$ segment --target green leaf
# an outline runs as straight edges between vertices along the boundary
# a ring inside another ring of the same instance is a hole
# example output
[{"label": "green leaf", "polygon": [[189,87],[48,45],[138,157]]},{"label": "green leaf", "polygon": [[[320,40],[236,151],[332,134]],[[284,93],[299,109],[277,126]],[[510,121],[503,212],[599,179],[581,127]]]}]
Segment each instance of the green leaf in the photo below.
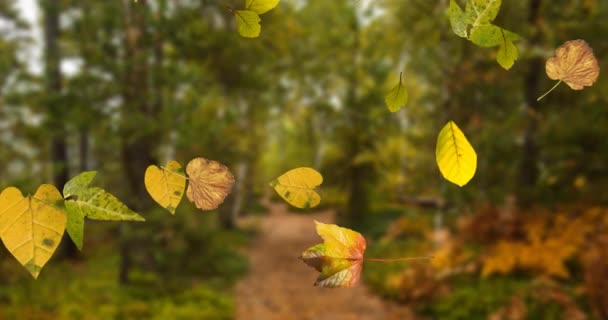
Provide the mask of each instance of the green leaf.
[{"label": "green leaf", "polygon": [[449,181],[461,187],[467,184],[473,177],[476,171],[477,163],[477,156],[475,151],[468,141],[464,134],[453,121],[449,121],[440,132],[438,136],[436,150],[436,161],[443,176]]},{"label": "green leaf", "polygon": [[385,102],[388,108],[391,112],[395,112],[401,109],[407,103],[408,95],[407,90],[403,87],[402,83],[401,74],[400,75],[399,83],[385,95]]},{"label": "green leaf", "polygon": [[254,12],[258,14],[259,15],[263,14],[272,9],[276,7],[280,1],[281,0],[246,0],[246,9]]},{"label": "green leaf", "polygon": [[482,47],[493,47],[503,45],[508,41],[515,41],[520,39],[520,36],[517,34],[507,30],[491,24],[487,24],[472,28],[469,39],[474,43]]},{"label": "green leaf", "polygon": [[134,212],[119,200],[111,194],[100,188],[95,187],[91,187],[79,193],[77,198],[74,200],[66,200],[66,209],[69,211],[76,210],[83,216],[96,220],[114,220],[145,221],[145,219],[138,214]]},{"label": "green leaf", "polygon": [[67,217],[66,229],[68,234],[72,240],[79,250],[82,250],[83,245],[84,229],[84,217],[83,212],[79,210],[77,204],[73,201],[66,201],[65,204],[66,209]]},{"label": "green leaf", "polygon": [[260,18],[258,14],[252,11],[246,10],[236,10],[235,13],[237,24],[237,30],[240,35],[247,38],[255,38],[259,36],[261,31]]},{"label": "green leaf", "polygon": [[81,173],[67,182],[63,189],[63,194],[64,198],[67,198],[85,190],[92,181],[96,175],[97,171],[87,171]]},{"label": "green leaf", "polygon": [[85,217],[97,220],[116,220],[145,221],[145,219],[130,209],[114,196],[102,189],[97,187],[88,187],[96,174],[95,170],[82,173],[68,181],[64,187],[64,203],[67,215],[66,229],[70,237],[76,246],[81,250],[83,246],[84,220]]},{"label": "green leaf", "polygon": [[469,0],[466,5],[465,12],[468,24],[470,24],[474,27],[492,22],[496,17],[499,11],[501,4],[502,0]]},{"label": "green leaf", "polygon": [[465,14],[455,0],[450,0],[450,5],[448,10],[448,14],[453,32],[460,37],[467,38],[467,19]]},{"label": "green leaf", "polygon": [[501,45],[503,43],[502,28],[489,24],[474,27],[471,31],[469,39],[474,43],[479,46],[484,47],[493,47]]},{"label": "green leaf", "polygon": [[513,42],[509,40],[505,40],[504,44],[501,44],[496,58],[497,61],[504,69],[509,70],[513,65],[515,61],[518,57],[518,52],[517,48],[513,43]]}]

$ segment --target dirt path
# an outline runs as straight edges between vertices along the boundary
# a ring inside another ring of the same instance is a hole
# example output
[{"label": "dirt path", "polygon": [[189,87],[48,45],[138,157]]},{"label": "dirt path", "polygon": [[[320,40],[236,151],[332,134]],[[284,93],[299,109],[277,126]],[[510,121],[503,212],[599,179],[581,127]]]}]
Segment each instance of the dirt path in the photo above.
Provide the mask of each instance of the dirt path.
[{"label": "dirt path", "polygon": [[[260,224],[260,235],[248,253],[250,261],[250,273],[236,286],[236,320],[333,320],[376,319],[381,320],[399,319],[404,320],[413,319],[409,310],[383,301],[370,293],[364,285],[360,284],[354,288],[331,289],[313,287],[318,272],[296,259],[303,250],[321,241],[315,232],[313,220],[324,222],[333,222],[333,211],[326,211],[305,215],[289,213],[286,205],[268,203],[270,214],[254,222]],[[242,223],[253,223],[249,220]]]}]

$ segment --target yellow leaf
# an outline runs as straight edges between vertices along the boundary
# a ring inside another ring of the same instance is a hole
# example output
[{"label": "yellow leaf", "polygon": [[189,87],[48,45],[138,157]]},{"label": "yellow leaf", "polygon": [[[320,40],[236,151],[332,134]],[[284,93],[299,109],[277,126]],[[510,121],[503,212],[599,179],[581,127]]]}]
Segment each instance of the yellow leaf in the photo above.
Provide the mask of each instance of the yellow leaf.
[{"label": "yellow leaf", "polygon": [[65,229],[67,218],[65,212],[55,205],[62,200],[62,196],[54,186],[47,184],[42,184],[33,196],[24,197],[19,189],[12,187],[6,188],[0,195],[0,237],[8,250],[31,274],[36,279],[42,268],[49,260],[59,244]]},{"label": "yellow leaf", "polygon": [[272,9],[276,7],[280,1],[281,0],[246,0],[246,9],[254,12],[258,14],[259,15],[263,14]]},{"label": "yellow leaf", "polygon": [[150,195],[159,205],[168,210],[171,214],[175,214],[175,211],[183,196],[186,186],[186,178],[183,172],[182,166],[177,162],[172,160],[167,163],[165,167],[159,167],[155,165],[151,165],[146,169],[144,181],[146,189]]},{"label": "yellow leaf", "polygon": [[234,177],[226,166],[218,162],[199,157],[191,160],[185,168],[189,178],[189,184],[186,193],[189,200],[195,204],[197,208],[204,210],[212,210],[217,208],[224,200],[227,195],[231,192],[234,182]]},{"label": "yellow leaf", "polygon": [[280,176],[275,180],[271,184],[277,193],[290,204],[299,208],[311,208],[317,206],[320,202],[320,195],[313,189],[323,183],[323,178],[319,172],[311,168],[305,167],[300,167],[289,171]]},{"label": "yellow leaf", "polygon": [[402,76],[400,73],[399,83],[385,95],[385,103],[390,111],[395,112],[399,110],[406,105],[408,97],[408,93],[402,83]]},{"label": "yellow leaf", "polygon": [[252,11],[246,10],[236,10],[235,13],[237,24],[237,30],[240,35],[247,38],[255,38],[259,36],[261,31],[260,18],[258,14]]},{"label": "yellow leaf", "polygon": [[476,171],[477,163],[477,156],[475,151],[463,133],[453,121],[449,121],[440,132],[438,137],[436,149],[436,161],[443,176],[449,181],[461,187],[467,184],[473,177]]}]

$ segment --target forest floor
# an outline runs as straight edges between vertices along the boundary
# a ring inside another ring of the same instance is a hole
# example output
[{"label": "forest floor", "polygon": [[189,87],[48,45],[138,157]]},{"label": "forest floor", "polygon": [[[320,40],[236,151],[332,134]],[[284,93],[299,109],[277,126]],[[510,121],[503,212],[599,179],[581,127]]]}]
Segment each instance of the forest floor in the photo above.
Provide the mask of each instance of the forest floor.
[{"label": "forest floor", "polygon": [[385,320],[398,319],[403,320],[414,319],[412,311],[406,307],[385,301],[370,292],[363,282],[352,288],[343,288],[333,289],[314,287],[313,284],[318,273],[298,259],[299,254],[309,247],[322,241],[315,231],[314,220],[327,223],[333,222],[335,213],[331,210],[320,211],[309,214],[300,214],[289,212],[287,205],[265,201],[264,205],[269,209],[269,214],[264,216],[253,216],[245,218],[240,222],[245,226],[257,225],[259,231],[259,235],[247,252],[250,264],[249,274],[236,285],[236,320],[330,320],[381,319]]}]

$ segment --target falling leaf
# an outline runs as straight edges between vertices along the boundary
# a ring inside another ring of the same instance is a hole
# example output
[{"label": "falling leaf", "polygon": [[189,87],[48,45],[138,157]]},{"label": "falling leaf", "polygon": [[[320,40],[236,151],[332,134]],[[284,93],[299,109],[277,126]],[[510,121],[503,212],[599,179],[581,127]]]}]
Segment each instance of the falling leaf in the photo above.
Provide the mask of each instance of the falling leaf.
[{"label": "falling leaf", "polygon": [[470,39],[472,42],[482,47],[494,47],[499,46],[499,50],[496,59],[499,64],[506,70],[510,69],[518,57],[518,51],[513,42],[520,39],[519,35],[491,24],[476,26],[471,30]]},{"label": "falling leaf", "polygon": [[451,26],[454,33],[460,37],[467,38],[467,24],[466,17],[467,17],[455,0],[450,0],[450,5],[448,10],[448,14]]},{"label": "falling leaf", "polygon": [[19,189],[12,187],[6,188],[0,195],[0,237],[8,250],[30,273],[36,279],[41,270],[51,257],[60,242],[66,226],[66,214],[58,205],[62,199],[61,194],[53,185],[42,184],[33,196],[24,197]]},{"label": "falling leaf", "polygon": [[145,221],[145,219],[133,211],[111,194],[100,188],[88,186],[96,174],[95,170],[82,173],[68,181],[64,187],[65,206],[68,218],[66,229],[72,240],[79,249],[83,248],[84,217],[94,220],[135,221]]},{"label": "falling leaf", "polygon": [[167,163],[164,167],[159,167],[155,165],[151,165],[146,169],[145,174],[144,181],[146,189],[150,195],[159,205],[168,210],[171,214],[175,214],[175,210],[181,201],[186,187],[186,178],[184,174],[182,166],[177,162],[172,160]]},{"label": "falling leaf", "polygon": [[499,11],[501,4],[502,0],[469,0],[466,5],[466,15],[469,24],[473,25],[473,27],[480,25],[489,23],[493,21],[496,17]]},{"label": "falling leaf", "polygon": [[315,286],[328,287],[352,287],[358,282],[362,268],[364,252],[366,248],[366,242],[363,236],[358,232],[332,224],[326,224],[315,221],[317,233],[322,238],[324,242],[311,247],[302,253],[301,258],[305,263],[314,268],[321,273],[315,282]]},{"label": "falling leaf", "polygon": [[204,210],[212,210],[217,208],[231,191],[234,183],[234,177],[226,166],[218,162],[199,157],[191,160],[185,168],[189,178],[189,183],[186,194],[189,200],[195,204],[197,208]]},{"label": "falling leaf", "polygon": [[560,80],[557,84],[546,93],[537,100],[539,100],[555,89],[561,82],[565,82],[572,90],[581,90],[586,86],[592,86],[598,78],[600,70],[592,49],[584,40],[579,39],[566,42],[555,50],[555,55],[547,60],[546,65],[546,72],[549,78],[555,80]]},{"label": "falling leaf", "polygon": [[280,1],[281,0],[246,0],[246,9],[254,12],[258,14],[259,15],[263,14],[272,9],[276,7]]},{"label": "falling leaf", "polygon": [[461,187],[467,184],[473,177],[476,171],[477,163],[477,156],[475,151],[463,133],[453,121],[449,121],[440,132],[438,136],[436,150],[436,160],[439,168],[443,176],[449,181]]},{"label": "falling leaf", "polygon": [[509,70],[513,65],[515,61],[518,57],[518,50],[512,41],[506,41],[500,45],[499,50],[497,54],[496,60],[504,69]]},{"label": "falling leaf", "polygon": [[391,112],[395,112],[402,108],[407,103],[408,95],[407,90],[403,87],[402,80],[402,74],[400,74],[399,83],[390,91],[389,91],[385,97],[385,102],[388,108]]},{"label": "falling leaf", "polygon": [[323,178],[321,174],[312,168],[306,167],[302,167],[290,170],[279,177],[270,184],[280,196],[293,206],[300,208],[312,208],[316,206],[320,203],[320,196],[314,189],[323,182]]},{"label": "falling leaf", "polygon": [[258,14],[252,11],[246,10],[235,10],[234,13],[236,17],[237,25],[237,30],[240,35],[247,38],[255,38],[259,36],[261,31],[261,27],[260,23],[261,19]]},{"label": "falling leaf", "polygon": [[[496,61],[506,70],[510,69],[518,57],[518,50],[513,41],[519,40],[520,36],[512,32],[492,24],[498,13],[502,2],[501,0],[468,0],[464,12],[455,0],[451,0],[448,12],[449,19],[454,33],[461,37],[467,38],[472,42],[481,47],[499,47],[496,57]],[[467,29],[471,27],[470,31]]]}]

